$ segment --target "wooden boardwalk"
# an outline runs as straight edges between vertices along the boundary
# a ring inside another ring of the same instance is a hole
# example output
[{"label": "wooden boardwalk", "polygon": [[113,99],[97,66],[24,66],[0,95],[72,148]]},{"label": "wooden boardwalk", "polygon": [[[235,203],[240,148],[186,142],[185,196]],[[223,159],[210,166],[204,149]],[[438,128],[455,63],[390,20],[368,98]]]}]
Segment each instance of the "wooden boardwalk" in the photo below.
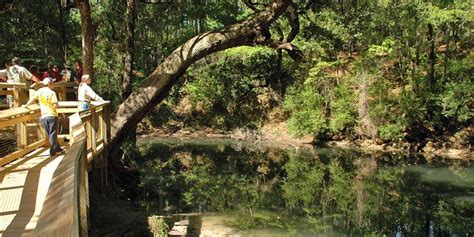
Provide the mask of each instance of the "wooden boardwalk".
[{"label": "wooden boardwalk", "polygon": [[[53,156],[49,156],[49,148],[45,146],[45,137],[38,137],[36,141],[29,141],[21,137],[28,137],[28,134],[21,134],[18,143],[23,145],[16,148],[14,152],[0,158],[0,211],[0,236],[87,236],[88,228],[88,171],[93,165],[92,161],[104,160],[102,154],[107,141],[108,125],[106,121],[107,115],[106,104],[91,106],[91,110],[83,113],[76,113],[77,103],[63,103],[60,112],[72,114],[69,118],[69,134],[62,135],[65,153]],[[31,111],[19,108],[0,112],[0,128],[19,126],[11,120],[21,121],[25,124],[38,119],[36,106]],[[22,129],[23,133],[31,133],[30,129]]]}]

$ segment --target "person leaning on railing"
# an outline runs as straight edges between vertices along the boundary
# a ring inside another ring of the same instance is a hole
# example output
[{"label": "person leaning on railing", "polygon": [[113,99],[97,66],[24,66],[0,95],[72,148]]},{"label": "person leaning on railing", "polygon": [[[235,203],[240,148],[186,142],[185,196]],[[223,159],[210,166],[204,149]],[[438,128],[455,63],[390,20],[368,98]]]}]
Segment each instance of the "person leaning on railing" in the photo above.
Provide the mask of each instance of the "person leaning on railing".
[{"label": "person leaning on railing", "polygon": [[98,95],[94,92],[94,90],[88,85],[91,84],[91,80],[90,75],[86,74],[82,76],[81,81],[78,88],[78,101],[82,102],[84,102],[79,105],[79,110],[86,110],[89,108],[88,104],[90,101],[94,101],[105,102],[103,101],[105,100]]},{"label": "person leaning on railing", "polygon": [[59,146],[58,141],[58,111],[57,113],[58,100],[56,94],[53,90],[52,78],[48,77],[44,78],[42,82],[47,87],[40,88],[29,100],[25,105],[22,105],[22,108],[29,108],[27,107],[38,99],[40,107],[41,113],[41,122],[43,126],[47,132],[50,144],[51,144],[50,151],[50,155],[53,156],[58,153],[62,153],[63,149]]},{"label": "person leaning on railing", "polygon": [[[41,80],[28,71],[25,67],[19,65],[20,63],[20,59],[16,57],[12,59],[11,63],[12,64],[8,63],[5,64],[6,68],[6,72],[8,80],[6,81],[9,83],[26,83],[29,87],[32,80],[35,83],[40,84]],[[14,103],[14,99],[12,95],[8,95],[7,98],[9,105],[10,108],[12,108]]]}]

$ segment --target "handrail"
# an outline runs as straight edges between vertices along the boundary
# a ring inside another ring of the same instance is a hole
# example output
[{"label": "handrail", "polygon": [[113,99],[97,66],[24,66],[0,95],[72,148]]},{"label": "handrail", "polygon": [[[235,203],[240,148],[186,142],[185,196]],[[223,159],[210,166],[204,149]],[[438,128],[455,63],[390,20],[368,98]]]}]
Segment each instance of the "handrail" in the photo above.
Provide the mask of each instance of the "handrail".
[{"label": "handrail", "polygon": [[[62,101],[68,100],[67,99],[67,93],[73,93],[77,92],[77,88],[78,84],[74,82],[70,82],[60,81],[58,82],[53,82],[52,84],[53,88],[52,88],[58,95],[58,99]],[[42,87],[44,86],[36,84],[32,86],[32,89],[37,90]]]},{"label": "handrail", "polygon": [[[18,150],[3,157],[0,157],[0,167],[38,148],[47,144],[47,138],[42,127],[38,125],[35,132],[42,134],[38,141],[28,145],[28,136],[27,123],[36,120],[41,116],[39,106],[37,105],[32,105],[27,108],[16,108],[0,111],[0,129],[12,126],[16,126],[16,130],[20,133],[17,139],[17,146]],[[81,123],[85,124],[88,163],[91,162],[94,157],[105,149],[108,138],[109,116],[108,106],[111,102],[93,102],[89,110],[81,111]],[[58,114],[69,114],[78,112],[77,105],[80,103],[76,101],[60,101],[58,104]],[[70,122],[69,131],[67,137],[71,143],[74,141],[74,128]]]},{"label": "handrail", "polygon": [[[96,103],[92,103],[89,110],[79,112],[77,109],[78,102],[59,102],[59,109],[67,109],[69,114],[73,109],[77,110],[69,117],[69,147],[55,170],[35,228],[32,234],[34,236],[71,236],[76,237],[83,236],[87,236],[88,230],[89,200],[88,186],[88,172],[91,160],[104,150],[107,143],[109,130],[109,115],[108,106],[111,102]],[[16,108],[3,111],[0,111],[0,128],[3,126],[12,126],[21,121],[29,121],[40,116],[39,106],[33,104],[30,109],[22,108]],[[1,163],[6,157],[0,159]]]},{"label": "handrail", "polygon": [[70,236],[74,237],[87,236],[88,226],[88,208],[89,204],[88,191],[88,180],[86,150],[86,130],[81,120],[81,116],[77,112],[69,116],[69,120],[72,125],[73,142],[59,165],[54,175],[47,195],[44,203],[43,210],[40,215],[38,223],[33,236]]},{"label": "handrail", "polygon": [[[27,88],[26,83],[2,83],[4,82],[0,83],[0,95],[12,95],[14,99],[13,106],[15,107],[19,107],[24,99],[25,98],[27,97],[27,93],[23,93],[24,90],[20,90],[22,89],[26,89]],[[10,106],[7,104],[2,104],[0,107],[7,108]]]},{"label": "handrail", "polygon": [[26,83],[11,83],[1,82],[0,84],[0,88],[14,88],[12,87],[26,88]]},{"label": "handrail", "polygon": [[21,108],[15,108],[7,110],[0,111],[0,130],[11,126],[15,126],[18,133],[17,140],[17,150],[1,158],[0,159],[0,167],[32,151],[37,149],[42,146],[46,145],[47,141],[46,136],[44,136],[43,128],[40,126],[36,126],[42,136],[38,138],[38,141],[29,144],[28,137],[27,123],[30,121],[34,121],[41,116],[39,106],[35,105],[31,105],[31,109]]},{"label": "handrail", "polygon": [[[34,84],[29,88],[28,88],[26,83],[8,83],[2,82],[0,85],[0,95],[12,95],[14,98],[14,103],[13,107],[20,107],[21,104],[26,102],[27,98],[28,98],[28,94],[33,95],[34,91],[44,86],[39,84]],[[53,82],[53,90],[57,92],[59,100],[63,101],[67,100],[67,93],[76,93],[78,84],[74,82],[69,82],[62,81],[58,82]],[[7,109],[9,105],[5,104],[0,104],[0,108]],[[25,89],[30,89],[29,92]],[[2,90],[6,88],[8,90]]]},{"label": "handrail", "polygon": [[69,236],[74,237],[87,236],[88,195],[87,188],[87,170],[84,164],[85,158],[85,139],[81,139],[73,143],[58,166],[55,172],[43,205],[33,236]]}]

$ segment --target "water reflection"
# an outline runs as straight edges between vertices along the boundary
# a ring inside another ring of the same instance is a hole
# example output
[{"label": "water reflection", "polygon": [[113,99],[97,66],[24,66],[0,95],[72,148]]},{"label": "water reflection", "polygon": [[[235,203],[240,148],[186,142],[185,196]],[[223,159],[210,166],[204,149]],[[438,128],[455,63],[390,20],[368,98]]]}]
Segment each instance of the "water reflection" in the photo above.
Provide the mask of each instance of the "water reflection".
[{"label": "water reflection", "polygon": [[204,212],[233,213],[226,223],[237,228],[246,230],[273,229],[283,230],[290,236],[315,236],[319,233],[381,236],[385,234],[392,236],[472,236],[474,232],[474,170],[467,161],[448,161],[434,158],[427,160],[422,157],[382,153],[366,154],[352,150],[323,148],[313,149],[284,149],[229,140],[189,140],[155,139],[142,141],[142,153],[146,160],[141,167],[142,204],[148,211],[160,214],[187,212]]}]

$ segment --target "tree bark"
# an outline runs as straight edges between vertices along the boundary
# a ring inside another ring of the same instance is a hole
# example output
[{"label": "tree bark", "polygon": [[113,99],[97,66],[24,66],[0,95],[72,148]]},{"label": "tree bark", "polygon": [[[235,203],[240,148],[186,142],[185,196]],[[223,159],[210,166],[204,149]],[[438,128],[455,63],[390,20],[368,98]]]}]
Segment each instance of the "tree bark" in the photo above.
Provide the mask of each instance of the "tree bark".
[{"label": "tree bark", "polygon": [[432,23],[428,24],[428,41],[430,45],[429,56],[429,81],[431,85],[434,85],[435,83],[435,71],[436,57],[435,46],[434,31]]},{"label": "tree bark", "polygon": [[[255,15],[251,18],[241,23],[228,26],[223,29],[200,34],[189,40],[172,52],[148,77],[145,82],[124,101],[116,110],[112,115],[111,128],[110,153],[113,159],[120,144],[124,139],[149,112],[153,107],[164,99],[178,79],[190,65],[206,56],[215,52],[238,46],[249,45],[265,45],[274,48],[280,47],[280,42],[273,41],[268,35],[270,24],[274,22],[287,8],[291,4],[292,0],[276,0],[263,11]],[[291,51],[292,47],[288,43],[284,49]]]},{"label": "tree bark", "polygon": [[92,21],[91,10],[89,0],[75,0],[75,3],[78,8],[80,12],[81,18],[81,27],[82,43],[83,65],[83,74],[89,74],[93,80],[93,67],[94,59],[93,50],[94,38],[96,27]]},{"label": "tree bark", "polygon": [[369,113],[368,100],[368,88],[369,84],[368,79],[369,75],[365,71],[358,75],[357,83],[358,89],[358,115],[359,119],[358,126],[356,130],[359,135],[363,137],[376,138],[378,132],[376,127]]},{"label": "tree bark", "polygon": [[61,0],[57,0],[57,4],[59,13],[60,25],[60,34],[61,48],[61,53],[63,57],[63,60],[66,64],[67,62],[67,46],[66,35],[66,31],[64,23],[64,16],[62,7]]},{"label": "tree bark", "polygon": [[132,92],[132,83],[133,63],[135,43],[135,31],[136,9],[136,0],[127,0],[126,23],[127,21],[126,34],[126,48],[124,64],[124,68],[122,82],[122,99],[126,99]]},{"label": "tree bark", "polygon": [[0,14],[3,14],[12,11],[15,6],[18,2],[18,0],[5,0],[0,3]]}]

